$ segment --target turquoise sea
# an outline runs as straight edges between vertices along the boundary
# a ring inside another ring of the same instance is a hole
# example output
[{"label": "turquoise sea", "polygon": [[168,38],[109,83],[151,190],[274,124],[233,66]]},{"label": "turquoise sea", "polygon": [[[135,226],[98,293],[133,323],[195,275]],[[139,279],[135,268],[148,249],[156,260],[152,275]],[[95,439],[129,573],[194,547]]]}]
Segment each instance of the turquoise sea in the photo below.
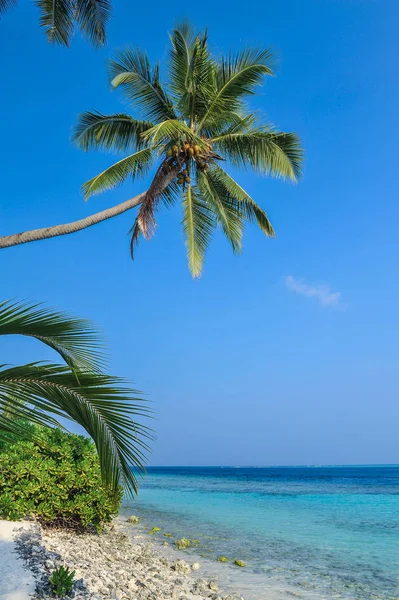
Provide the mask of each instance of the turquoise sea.
[{"label": "turquoise sea", "polygon": [[[124,513],[140,515],[145,528],[157,526],[163,529],[155,537],[164,542],[163,532],[169,532],[175,536],[199,540],[201,545],[189,551],[191,555],[202,555],[199,560],[211,574],[213,570],[221,580],[241,592],[246,600],[282,598],[329,599],[335,598],[365,600],[377,599],[390,600],[399,598],[399,466],[345,466],[341,467],[272,467],[268,468],[196,467],[151,467],[142,486],[138,500],[124,507]],[[246,569],[216,562],[216,558],[221,555],[246,561]]]}]

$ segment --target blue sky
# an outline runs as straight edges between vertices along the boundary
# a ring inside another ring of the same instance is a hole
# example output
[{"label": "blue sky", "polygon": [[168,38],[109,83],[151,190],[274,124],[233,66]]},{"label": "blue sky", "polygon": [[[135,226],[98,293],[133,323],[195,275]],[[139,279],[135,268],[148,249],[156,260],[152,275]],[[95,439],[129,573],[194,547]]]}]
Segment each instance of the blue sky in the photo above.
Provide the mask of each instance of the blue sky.
[{"label": "blue sky", "polygon": [[[395,1],[351,0],[283,0],[279,2],[230,2],[186,4],[181,13],[168,2],[136,3],[116,0],[107,48],[96,52],[77,35],[70,50],[49,46],[39,31],[34,4],[23,3],[0,22],[2,137],[2,196],[0,222],[1,234],[73,220],[124,200],[145,189],[145,183],[129,184],[84,203],[79,186],[110,163],[114,157],[98,153],[83,154],[70,143],[71,127],[79,111],[96,109],[106,113],[124,110],[119,94],[109,92],[104,64],[115,48],[131,43],[147,49],[152,59],[166,60],[168,45],[167,32],[179,18],[188,17],[200,28],[208,25],[211,44],[216,52],[238,49],[248,43],[273,47],[279,57],[276,77],[268,80],[255,104],[281,129],[296,131],[302,137],[306,155],[303,178],[298,186],[242,173],[239,180],[269,213],[277,233],[276,240],[267,240],[252,226],[246,230],[243,255],[235,258],[221,235],[217,235],[208,254],[202,279],[192,282],[187,268],[178,208],[161,213],[155,239],[140,246],[134,264],[129,258],[127,233],[135,216],[131,213],[70,237],[21,246],[1,252],[1,296],[41,301],[95,321],[108,336],[113,372],[131,379],[151,400],[158,419],[153,424],[158,433],[151,464],[292,464],[399,463],[397,427],[399,419],[398,384],[399,224],[397,158],[399,82],[397,73],[399,4]],[[54,357],[35,342],[14,338],[1,341],[2,362],[13,363]]]}]

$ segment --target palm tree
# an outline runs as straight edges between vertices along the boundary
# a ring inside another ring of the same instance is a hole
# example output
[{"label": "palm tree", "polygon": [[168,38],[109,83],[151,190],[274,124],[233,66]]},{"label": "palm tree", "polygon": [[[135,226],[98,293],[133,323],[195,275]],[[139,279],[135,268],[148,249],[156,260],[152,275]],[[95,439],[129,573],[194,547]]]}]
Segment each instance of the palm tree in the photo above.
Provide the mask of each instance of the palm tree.
[{"label": "palm tree", "polygon": [[101,351],[101,342],[89,322],[38,306],[7,301],[0,303],[0,335],[16,334],[35,338],[57,352],[65,364],[40,363],[36,362],[19,366],[0,365],[0,442],[8,441],[10,436],[21,438],[29,437],[32,430],[28,423],[60,427],[59,418],[75,422],[84,428],[96,445],[104,483],[114,493],[122,483],[129,493],[137,493],[138,476],[144,472],[145,455],[148,450],[147,439],[151,438],[150,430],[145,426],[134,421],[136,417],[148,416],[148,410],[143,400],[135,396],[136,392],[127,386],[123,380],[103,373],[104,361]]},{"label": "palm tree", "polygon": [[246,221],[254,221],[267,236],[274,236],[274,230],[265,212],[237,182],[224,166],[229,165],[235,169],[250,169],[258,173],[296,181],[300,175],[302,156],[301,144],[296,134],[282,132],[263,122],[260,116],[249,107],[246,100],[256,92],[266,76],[272,75],[273,54],[269,49],[249,49],[217,58],[211,54],[206,33],[197,33],[189,24],[183,23],[170,34],[171,46],[167,68],[168,85],[161,84],[159,65],[151,67],[146,53],[134,48],[122,49],[108,65],[112,87],[120,89],[127,100],[138,109],[140,119],[121,113],[106,115],[99,112],[87,112],[80,115],[73,136],[75,143],[87,152],[91,148],[128,154],[83,185],[84,198],[116,187],[129,177],[134,181],[155,167],[155,173],[148,189],[123,203],[75,222],[21,233],[0,238],[0,248],[75,232],[141,205],[131,231],[131,252],[141,236],[149,240],[156,226],[155,213],[161,203],[168,205],[180,200],[183,212],[182,224],[186,240],[189,267],[194,278],[200,275],[206,249],[216,227],[221,227],[235,252],[241,251],[243,230]]},{"label": "palm tree", "polygon": [[[49,42],[68,46],[76,25],[80,28],[81,32],[85,35],[94,46],[103,46],[106,40],[106,36],[105,27],[111,13],[111,4],[110,0],[36,0],[35,4],[38,6],[40,13],[40,24]],[[6,12],[17,4],[17,0],[0,0],[0,16]]]}]

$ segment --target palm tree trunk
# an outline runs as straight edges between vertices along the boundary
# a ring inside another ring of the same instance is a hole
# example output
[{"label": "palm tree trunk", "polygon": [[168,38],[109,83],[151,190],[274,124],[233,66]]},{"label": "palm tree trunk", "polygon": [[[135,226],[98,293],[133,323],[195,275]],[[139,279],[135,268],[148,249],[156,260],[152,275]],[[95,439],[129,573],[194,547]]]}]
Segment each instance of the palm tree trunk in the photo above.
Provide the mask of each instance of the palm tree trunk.
[{"label": "palm tree trunk", "polygon": [[148,190],[122,203],[79,220],[69,223],[43,228],[28,231],[1,237],[0,238],[0,249],[6,248],[30,242],[51,238],[58,236],[70,234],[92,226],[96,224],[121,214],[137,206],[142,203],[147,193],[154,195],[161,194],[171,182],[177,174],[178,167],[172,169],[169,173],[165,174],[161,165],[156,174]]},{"label": "palm tree trunk", "polygon": [[145,191],[135,197],[115,206],[76,221],[64,224],[31,230],[6,236],[0,237],[0,249],[2,249],[26,243],[73,233],[89,227],[123,213],[135,207],[141,203],[146,193]]}]

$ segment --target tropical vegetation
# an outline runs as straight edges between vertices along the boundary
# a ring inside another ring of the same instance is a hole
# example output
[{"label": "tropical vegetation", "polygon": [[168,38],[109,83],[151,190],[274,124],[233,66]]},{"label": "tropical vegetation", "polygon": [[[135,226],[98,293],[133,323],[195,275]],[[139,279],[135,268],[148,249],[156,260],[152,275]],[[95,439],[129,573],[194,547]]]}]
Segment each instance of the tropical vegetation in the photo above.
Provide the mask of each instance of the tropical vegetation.
[{"label": "tropical vegetation", "polygon": [[122,484],[130,494],[137,493],[138,478],[144,471],[145,458],[151,436],[150,430],[135,419],[148,416],[149,411],[146,404],[124,380],[104,373],[104,357],[102,351],[102,341],[90,323],[44,307],[8,301],[0,303],[0,336],[16,334],[33,338],[56,351],[64,363],[34,362],[18,366],[0,365],[0,442],[7,443],[20,439],[35,440],[31,425],[61,427],[71,421],[83,427],[94,442],[97,450],[103,483],[113,497],[117,496]]},{"label": "tropical vegetation", "polygon": [[257,93],[266,76],[272,76],[273,54],[270,49],[249,48],[217,58],[210,50],[207,33],[198,33],[185,22],[170,33],[171,47],[167,66],[166,83],[161,82],[160,65],[151,66],[147,53],[133,47],[120,50],[109,63],[109,72],[112,88],[121,90],[125,99],[137,109],[137,118],[126,113],[106,114],[99,112],[85,112],[79,116],[73,136],[74,142],[85,151],[92,149],[123,153],[124,157],[82,185],[85,199],[118,186],[129,178],[132,182],[153,172],[151,183],[147,190],[120,204],[75,222],[21,233],[0,238],[0,248],[75,232],[141,205],[131,231],[131,255],[140,237],[151,238],[156,226],[156,212],[161,204],[169,206],[179,201],[182,208],[182,225],[186,241],[189,268],[194,277],[200,276],[206,251],[215,229],[220,227],[236,253],[241,251],[244,223],[254,221],[267,237],[274,236],[274,230],[266,212],[235,179],[235,172],[243,168],[261,174],[297,181],[301,173],[302,153],[301,143],[296,134],[280,131],[264,121],[260,114],[249,106],[248,99]]},{"label": "tropical vegetation", "polygon": [[[40,15],[39,22],[49,42],[68,46],[75,30],[77,26],[85,37],[95,46],[103,46],[106,40],[106,25],[111,13],[111,0],[35,0],[35,3],[39,10]],[[12,8],[17,4],[17,0],[0,0],[0,16]]]},{"label": "tropical vegetation", "polygon": [[31,426],[30,431],[33,435],[31,440],[15,440],[3,445],[0,454],[0,518],[15,520],[31,516],[37,519],[40,523],[49,527],[61,527],[81,531],[93,529],[101,532],[104,523],[109,523],[118,511],[121,498],[121,488],[116,495],[110,495],[102,482],[99,461],[95,445],[86,437],[65,432],[58,428]]},{"label": "tropical vegetation", "polygon": [[53,593],[56,597],[62,598],[71,592],[73,588],[74,579],[75,575],[75,571],[70,571],[70,569],[61,565],[61,566],[54,570],[49,580],[50,585]]}]

